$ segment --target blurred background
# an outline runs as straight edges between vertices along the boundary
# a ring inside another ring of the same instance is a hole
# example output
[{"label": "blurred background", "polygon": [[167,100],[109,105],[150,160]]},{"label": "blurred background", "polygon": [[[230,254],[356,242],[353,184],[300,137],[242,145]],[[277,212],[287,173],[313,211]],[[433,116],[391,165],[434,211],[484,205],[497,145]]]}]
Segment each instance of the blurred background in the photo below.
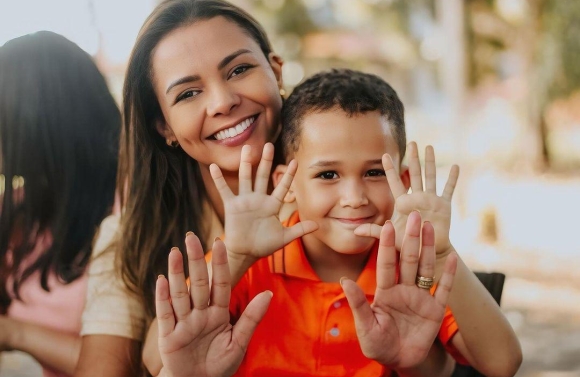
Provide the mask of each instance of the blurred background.
[{"label": "blurred background", "polygon": [[[284,83],[289,90],[310,74],[333,67],[347,67],[374,73],[386,79],[399,93],[405,105],[408,140],[416,140],[421,148],[430,143],[436,148],[441,189],[452,162],[461,165],[460,181],[453,201],[452,242],[472,270],[504,272],[507,276],[501,305],[523,344],[524,358],[518,377],[559,377],[580,376],[580,275],[573,267],[580,255],[579,223],[574,214],[580,213],[580,0],[232,0],[255,16],[266,28],[276,51],[284,58]],[[0,45],[17,36],[45,29],[65,35],[96,58],[117,100],[120,96],[126,62],[139,28],[158,0],[0,0]],[[38,376],[41,370],[23,355],[3,354],[0,376]]]}]

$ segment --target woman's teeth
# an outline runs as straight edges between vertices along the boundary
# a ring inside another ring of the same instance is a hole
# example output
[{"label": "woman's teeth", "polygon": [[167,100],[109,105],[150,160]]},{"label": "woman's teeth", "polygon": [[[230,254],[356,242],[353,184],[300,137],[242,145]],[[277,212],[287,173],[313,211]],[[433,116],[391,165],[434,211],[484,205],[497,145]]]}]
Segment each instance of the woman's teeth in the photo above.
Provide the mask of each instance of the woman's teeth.
[{"label": "woman's teeth", "polygon": [[254,117],[251,117],[241,122],[235,126],[221,131],[215,134],[215,140],[221,140],[234,137],[242,133],[253,123],[255,119]]}]

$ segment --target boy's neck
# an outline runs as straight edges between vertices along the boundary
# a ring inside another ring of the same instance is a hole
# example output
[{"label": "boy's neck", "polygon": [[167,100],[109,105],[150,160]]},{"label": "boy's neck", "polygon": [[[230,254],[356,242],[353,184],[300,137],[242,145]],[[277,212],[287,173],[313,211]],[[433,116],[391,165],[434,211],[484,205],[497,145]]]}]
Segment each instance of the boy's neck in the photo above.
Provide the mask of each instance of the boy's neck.
[{"label": "boy's neck", "polygon": [[329,247],[311,234],[302,237],[303,244],[305,255],[317,276],[324,282],[339,283],[342,277],[346,277],[356,282],[367,263],[370,252],[372,248],[362,253],[354,254],[347,254],[339,253]]}]

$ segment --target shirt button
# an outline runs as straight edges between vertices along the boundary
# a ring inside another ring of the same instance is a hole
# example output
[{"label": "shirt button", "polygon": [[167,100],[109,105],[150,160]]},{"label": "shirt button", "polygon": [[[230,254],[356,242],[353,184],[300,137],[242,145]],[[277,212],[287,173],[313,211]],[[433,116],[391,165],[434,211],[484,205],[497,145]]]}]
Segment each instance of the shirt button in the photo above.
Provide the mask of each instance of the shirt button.
[{"label": "shirt button", "polygon": [[335,308],[340,308],[341,306],[341,304],[338,300],[336,303],[335,301],[333,305],[334,307]]},{"label": "shirt button", "polygon": [[330,330],[330,335],[334,337],[338,337],[340,333],[340,330],[337,328],[335,327]]}]

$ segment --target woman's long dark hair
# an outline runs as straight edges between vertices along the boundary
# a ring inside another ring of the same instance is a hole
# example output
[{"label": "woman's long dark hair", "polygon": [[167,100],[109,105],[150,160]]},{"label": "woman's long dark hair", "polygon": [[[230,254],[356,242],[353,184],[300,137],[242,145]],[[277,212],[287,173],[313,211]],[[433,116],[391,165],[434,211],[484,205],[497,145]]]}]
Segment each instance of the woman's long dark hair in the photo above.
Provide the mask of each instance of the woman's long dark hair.
[{"label": "woman's long dark hair", "polygon": [[199,21],[221,16],[236,24],[257,42],[265,56],[269,58],[272,48],[265,32],[258,22],[243,10],[225,1],[215,0],[170,0],[162,3],[156,8],[145,22],[138,36],[130,58],[123,93],[124,122],[121,140],[120,167],[117,185],[119,191],[124,193],[122,202],[124,210],[121,222],[121,238],[111,246],[117,251],[117,266],[126,285],[142,303],[146,311],[147,321],[154,317],[154,294],[155,280],[158,274],[167,273],[167,255],[172,246],[182,246],[186,231],[194,231],[204,243],[208,230],[208,219],[202,204],[208,200],[198,163],[179,147],[175,148],[168,146],[156,128],[156,122],[164,119],[152,85],[151,68],[152,52],[162,38],[175,29]]},{"label": "woman's long dark hair", "polygon": [[[64,283],[72,282],[82,275],[90,257],[93,238],[101,221],[111,210],[114,200],[121,116],[104,79],[90,56],[76,45],[60,35],[50,32],[39,32],[11,40],[0,48],[0,172],[4,181],[0,211],[0,312],[5,312],[13,297],[17,297],[22,283],[36,272],[40,272],[40,283],[43,289],[48,290],[47,277],[53,272]],[[48,232],[53,240],[48,249],[37,255],[33,252],[40,237]]]}]

